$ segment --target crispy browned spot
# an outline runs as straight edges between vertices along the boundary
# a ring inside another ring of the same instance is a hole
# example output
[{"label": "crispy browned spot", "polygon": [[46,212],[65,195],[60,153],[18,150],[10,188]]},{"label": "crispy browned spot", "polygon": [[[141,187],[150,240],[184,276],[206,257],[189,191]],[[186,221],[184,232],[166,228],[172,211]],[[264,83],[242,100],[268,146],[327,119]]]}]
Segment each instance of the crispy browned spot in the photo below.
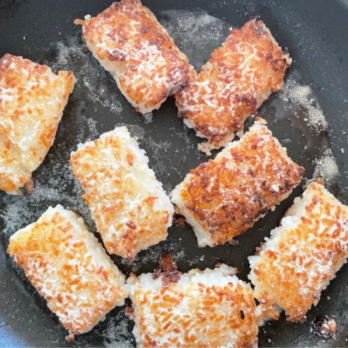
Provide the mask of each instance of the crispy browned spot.
[{"label": "crispy browned spot", "polygon": [[184,182],[180,192],[181,198],[186,202],[186,207],[195,218],[211,235],[212,245],[222,244],[250,228],[258,218],[267,213],[270,208],[282,201],[282,196],[290,192],[300,181],[303,174],[303,169],[291,160],[273,137],[271,133],[264,125],[256,129],[252,128],[235,147],[220,153],[217,159],[200,164],[197,169],[191,170],[190,175]]},{"label": "crispy browned spot", "polygon": [[[147,108],[153,108],[159,103],[185,86],[189,79],[191,71],[187,57],[179,51],[174,42],[168,35],[166,31],[160,24],[150,10],[143,6],[140,1],[132,0],[123,0],[115,3],[83,25],[83,33],[86,40],[92,47],[100,60],[106,59],[116,64],[112,67],[123,71],[118,78],[118,82],[126,95],[137,105],[143,105]],[[146,68],[143,67],[146,62]]]},{"label": "crispy browned spot", "polygon": [[92,328],[98,319],[114,307],[116,302],[126,297],[127,292],[118,285],[118,276],[112,269],[101,266],[92,256],[87,246],[85,237],[82,233],[76,238],[77,233],[71,221],[56,211],[54,214],[46,214],[29,229],[11,238],[7,252],[12,256],[16,255],[16,263],[23,268],[27,277],[40,294],[47,300],[50,308],[59,318],[61,322],[70,332],[72,337]]},{"label": "crispy browned spot", "polygon": [[295,228],[288,228],[280,235],[279,242],[272,249],[266,249],[261,253],[260,258],[255,264],[254,271],[258,281],[255,294],[258,299],[263,299],[269,303],[275,303],[285,310],[289,321],[304,322],[306,314],[310,307],[319,301],[321,292],[329,280],[333,278],[335,269],[340,266],[348,251],[348,209],[340,204],[335,198],[326,191],[322,185],[313,181],[306,189],[305,194],[309,201],[301,213],[302,217]]},{"label": "crispy browned spot", "polygon": [[284,54],[279,46],[274,42],[262,21],[255,19],[247,23],[240,29],[233,29],[221,48],[214,50],[211,59],[203,68],[197,80],[192,80],[181,92],[176,95],[176,102],[181,116],[193,122],[195,130],[207,138],[213,147],[220,147],[219,142],[225,139],[230,133],[242,130],[246,118],[256,113],[257,109],[271,92],[279,91],[282,86],[284,72],[289,65],[288,54]]},{"label": "crispy browned spot", "polygon": [[72,72],[60,71],[58,75],[53,73],[48,66],[37,64],[21,57],[5,54],[0,61],[0,189],[6,191],[13,191],[24,186],[31,177],[31,173],[40,165],[53,142],[58,125],[60,121],[61,115],[68,98],[74,87],[75,79]]}]

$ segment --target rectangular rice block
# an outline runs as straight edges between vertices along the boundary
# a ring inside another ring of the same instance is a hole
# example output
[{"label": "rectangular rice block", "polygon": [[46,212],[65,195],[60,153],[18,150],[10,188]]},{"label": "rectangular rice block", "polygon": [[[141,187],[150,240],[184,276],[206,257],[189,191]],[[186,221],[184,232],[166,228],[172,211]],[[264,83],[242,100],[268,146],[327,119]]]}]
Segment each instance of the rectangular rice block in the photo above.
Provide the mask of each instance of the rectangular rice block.
[{"label": "rectangular rice block", "polygon": [[12,194],[21,194],[20,189],[31,179],[31,173],[41,164],[54,141],[56,132],[69,96],[73,91],[75,80],[72,72],[60,71],[56,74],[52,72],[50,68],[6,53],[0,60],[0,189]]},{"label": "rectangular rice block", "polygon": [[197,237],[199,246],[216,246],[229,241],[234,237],[244,232],[249,228],[260,218],[291,194],[292,190],[301,180],[303,173],[303,168],[294,163],[287,155],[286,149],[281,146],[277,139],[273,137],[271,131],[263,124],[264,120],[259,119],[239,141],[232,142],[212,160],[201,164],[189,173],[181,184],[177,185],[170,195],[173,203],[177,206],[181,215],[185,216],[186,220],[192,227]]},{"label": "rectangular rice block", "polygon": [[262,246],[259,255],[249,257],[251,268],[250,279],[255,287],[255,297],[266,306],[275,304],[285,310],[289,321],[303,322],[308,310],[319,301],[321,293],[329,284],[337,272],[347,260],[348,252],[348,207],[340,203],[333,195],[328,192],[320,182],[312,182],[308,186],[302,196],[295,199],[294,203],[286,213],[281,221],[281,225],[273,230],[270,237]]},{"label": "rectangular rice block", "polygon": [[143,114],[159,108],[166,98],[184,87],[190,78],[190,74],[194,74],[193,70],[188,63],[188,59],[177,47],[164,28],[149,9],[143,6],[139,0],[124,0],[115,3],[95,17],[86,16],[84,21],[76,20],[76,24],[82,24],[84,38],[89,49],[102,66],[113,76],[121,92],[136,109]]},{"label": "rectangular rice block", "polygon": [[171,226],[174,210],[169,198],[164,191],[161,183],[157,181],[154,173],[149,167],[145,151],[140,149],[135,139],[131,137],[126,127],[119,127],[114,130],[104,134],[97,140],[79,146],[77,151],[73,153],[70,160],[72,170],[85,191],[85,200],[91,211],[106,248],[110,254],[116,254],[132,260],[138,252],[167,238],[167,228]]},{"label": "rectangular rice block", "polygon": [[111,260],[93,234],[89,231],[82,218],[72,211],[65,210],[61,205],[54,208],[50,207],[41,217],[38,221],[16,232],[10,239],[9,247],[7,251],[24,270],[27,277],[40,294],[47,300],[48,307],[57,315],[60,321],[72,335],[78,335],[89,331],[100,321],[105,319],[105,315],[116,306],[124,305],[124,299],[129,295],[125,286],[125,278]]},{"label": "rectangular rice block", "polygon": [[234,137],[234,132],[243,130],[245,119],[254,114],[271,93],[282,89],[284,73],[291,63],[291,59],[288,53],[283,53],[281,49],[264,23],[256,18],[248,22],[240,29],[233,29],[221,48],[213,51],[211,60],[203,66],[197,80],[193,79],[180,93],[176,94],[176,104],[179,108],[179,112],[187,126],[194,129],[199,137],[207,138],[209,142],[200,144],[199,148],[210,155],[210,149],[216,149],[227,145]]},{"label": "rectangular rice block", "polygon": [[256,308],[252,290],[249,284],[244,283],[235,276],[236,270],[223,264],[214,270],[208,269],[202,272],[196,269],[172,278],[169,273],[155,274],[142,274],[138,279],[134,276],[129,278],[127,283],[129,287],[130,295],[133,302],[135,326],[133,332],[137,342],[137,347],[178,347],[182,348],[203,347],[257,347],[257,338],[258,330]]}]

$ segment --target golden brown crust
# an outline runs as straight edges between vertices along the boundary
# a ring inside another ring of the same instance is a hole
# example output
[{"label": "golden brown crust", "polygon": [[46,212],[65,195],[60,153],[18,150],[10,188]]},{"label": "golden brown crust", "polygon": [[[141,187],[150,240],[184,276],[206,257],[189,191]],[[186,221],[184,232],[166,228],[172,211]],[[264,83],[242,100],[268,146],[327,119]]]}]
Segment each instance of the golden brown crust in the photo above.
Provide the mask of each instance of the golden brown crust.
[{"label": "golden brown crust", "polygon": [[31,178],[31,173],[40,165],[53,142],[62,113],[69,96],[73,89],[75,81],[72,72],[59,71],[58,76],[51,71],[49,67],[37,64],[23,58],[5,54],[0,61],[0,189],[7,191],[14,191],[23,186]]},{"label": "golden brown crust", "polygon": [[291,60],[288,55],[283,53],[262,21],[255,19],[246,23],[240,30],[233,29],[221,48],[214,51],[210,60],[203,68],[197,79],[190,82],[184,90],[176,95],[176,103],[182,116],[189,126],[193,126],[200,136],[207,138],[212,148],[218,148],[222,146],[219,142],[224,142],[232,133],[243,129],[245,119],[251,115],[255,114],[257,109],[272,92],[279,91],[283,84],[283,75]]},{"label": "golden brown crust", "polygon": [[119,286],[119,277],[112,269],[102,266],[88,248],[85,234],[76,230],[71,221],[59,212],[52,214],[46,214],[27,230],[12,237],[7,251],[11,256],[15,256],[17,264],[24,268],[26,276],[41,295],[47,300],[49,308],[58,316],[62,324],[68,329],[71,334],[80,334],[91,329],[106,313],[113,308],[118,301],[124,299],[127,295],[127,291]]},{"label": "golden brown crust", "polygon": [[200,282],[188,279],[185,274],[183,283],[171,283],[156,289],[138,284],[132,297],[134,305],[134,315],[136,320],[137,330],[141,339],[141,347],[179,347],[185,348],[198,347],[202,348],[235,347],[244,348],[257,347],[257,337],[258,329],[257,324],[256,307],[251,288],[235,281],[221,286],[213,283],[208,286]]},{"label": "golden brown crust", "polygon": [[172,207],[169,200],[156,180],[153,172],[148,168],[147,163],[142,162],[134,151],[134,144],[130,143],[130,136],[125,127],[119,127],[114,131],[103,135],[100,139],[86,145],[73,154],[70,160],[72,170],[86,192],[85,199],[90,208],[98,230],[101,234],[105,246],[109,253],[113,253],[132,260],[138,252],[165,239],[167,235],[167,228],[171,221]]},{"label": "golden brown crust", "polygon": [[300,181],[303,174],[303,168],[291,161],[272,134],[265,126],[258,125],[252,127],[238,143],[227,148],[220,153],[215,160],[210,160],[206,163],[200,164],[198,168],[191,171],[189,176],[184,182],[179,194],[185,203],[185,207],[202,227],[211,234],[211,245],[214,246],[225,243],[249,228],[272,207],[278,204]]},{"label": "golden brown crust", "polygon": [[[316,305],[319,301],[321,292],[328,284],[342,264],[347,255],[348,249],[348,208],[342,205],[317,182],[312,182],[306,190],[305,195],[306,203],[298,214],[300,215],[298,222],[293,226],[285,229],[272,247],[268,247],[268,242],[263,246],[263,250],[254,265],[254,272],[257,283],[255,296],[262,302],[276,304],[285,310],[289,321],[304,322],[306,313],[312,305]],[[282,221],[282,225],[286,226],[285,219],[289,214],[288,212]],[[293,206],[289,211],[294,215]]]},{"label": "golden brown crust", "polygon": [[21,155],[20,151],[16,149],[13,145],[10,140],[0,135],[0,189],[9,192],[15,192],[18,188],[22,187],[29,181],[31,177],[31,173],[29,169],[24,166],[21,159]]},{"label": "golden brown crust", "polygon": [[[85,21],[83,25],[83,34],[89,46],[100,61],[107,61],[108,68],[114,76],[123,92],[132,103],[141,109],[151,110],[156,107],[168,97],[184,87],[189,79],[190,68],[187,57],[179,51],[174,42],[149,9],[145,7],[137,0],[124,0],[116,2],[97,16]],[[118,76],[114,75],[116,71]]]}]

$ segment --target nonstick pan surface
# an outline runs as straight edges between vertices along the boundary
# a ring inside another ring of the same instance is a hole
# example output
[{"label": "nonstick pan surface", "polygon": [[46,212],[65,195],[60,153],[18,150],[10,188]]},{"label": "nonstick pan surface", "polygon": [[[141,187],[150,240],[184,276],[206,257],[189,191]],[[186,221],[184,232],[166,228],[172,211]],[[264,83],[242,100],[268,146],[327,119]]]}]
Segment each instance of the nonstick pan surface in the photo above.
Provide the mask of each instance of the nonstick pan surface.
[{"label": "nonstick pan surface", "polygon": [[[197,150],[198,139],[192,130],[185,128],[178,117],[173,98],[169,98],[160,109],[145,118],[136,112],[120,93],[110,75],[103,70],[84,47],[81,37],[81,30],[72,23],[87,14],[95,15],[110,5],[110,0],[69,0],[63,1],[31,0],[0,0],[0,56],[9,53],[47,64],[54,69],[71,69],[79,80],[66,109],[54,144],[44,162],[33,175],[36,188],[32,194],[18,197],[0,194],[0,347],[112,346],[121,347],[133,347],[135,343],[131,332],[133,324],[124,316],[124,308],[116,308],[91,332],[76,338],[72,344],[64,340],[67,333],[47,308],[45,303],[6,254],[8,239],[15,231],[34,221],[51,205],[61,204],[80,213],[92,229],[96,230],[84,201],[79,195],[82,190],[69,169],[68,161],[71,151],[75,150],[78,143],[95,138],[118,125],[127,125],[132,134],[139,137],[140,146],[145,149],[150,159],[150,165],[168,192],[183,179],[187,172],[209,158]],[[288,48],[294,62],[286,78],[288,86],[305,85],[311,87],[308,97],[313,108],[323,111],[328,124],[327,129],[319,131],[308,125],[307,118],[312,106],[291,101],[284,93],[273,95],[258,112],[267,120],[274,134],[288,150],[290,157],[306,169],[305,177],[310,180],[315,175],[325,175],[327,186],[343,203],[348,204],[348,163],[347,158],[348,114],[348,3],[344,0],[265,0],[261,1],[219,0],[143,0],[144,4],[158,16],[178,45],[198,69],[208,60],[212,50],[220,46],[228,34],[229,27],[240,27],[252,16],[259,15],[275,36],[280,45]],[[198,249],[194,233],[190,229],[173,224],[166,241],[140,253],[133,264],[113,257],[118,266],[125,274],[151,272],[158,266],[158,260],[163,251],[168,252],[176,259],[179,269],[184,272],[194,268],[214,267],[217,262],[224,262],[237,268],[242,279],[246,280],[249,269],[247,258],[278,223],[282,215],[296,196],[301,195],[305,179],[290,197],[244,234],[238,237],[239,245],[234,246],[227,244],[219,247]],[[278,322],[270,322],[260,329],[259,347],[348,347],[348,267],[344,266],[322,296],[320,303],[308,313],[307,321],[303,325],[286,322],[284,314]],[[338,331],[333,340],[323,341],[314,335],[312,328],[314,319],[323,314],[330,315],[336,320]]]}]

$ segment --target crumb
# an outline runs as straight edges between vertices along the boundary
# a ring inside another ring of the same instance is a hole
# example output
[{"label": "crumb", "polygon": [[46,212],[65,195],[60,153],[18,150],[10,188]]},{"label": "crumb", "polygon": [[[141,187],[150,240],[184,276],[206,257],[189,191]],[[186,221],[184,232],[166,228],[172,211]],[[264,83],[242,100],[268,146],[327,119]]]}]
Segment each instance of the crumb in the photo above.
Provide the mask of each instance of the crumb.
[{"label": "crumb", "polygon": [[159,278],[161,274],[161,270],[159,268],[155,270],[152,276],[154,280],[158,279]]},{"label": "crumb", "polygon": [[186,221],[185,217],[179,214],[175,214],[173,219],[174,220],[172,221],[180,226],[185,227]]},{"label": "crumb", "polygon": [[24,188],[25,186],[26,191],[30,194],[33,192],[34,188],[34,183],[32,179],[31,179],[25,184]]},{"label": "crumb", "polygon": [[125,315],[126,315],[128,319],[133,320],[135,319],[134,310],[134,308],[130,307],[126,307],[125,310]]},{"label": "crumb", "polygon": [[230,245],[235,246],[239,245],[239,242],[237,238],[232,238],[229,242]]},{"label": "crumb", "polygon": [[162,279],[162,283],[164,287],[166,287],[171,283],[177,283],[180,279],[180,277],[181,273],[177,270],[177,266],[174,260],[170,255],[166,254],[165,254],[161,256],[160,266],[163,274]]},{"label": "crumb", "polygon": [[66,336],[66,341],[71,342],[75,341],[74,340],[74,335],[70,334],[71,335]]},{"label": "crumb", "polygon": [[324,316],[320,316],[315,320],[314,325],[314,331],[315,333],[318,337],[327,340],[332,339],[337,329],[336,323],[334,319],[327,315],[322,315]]}]

